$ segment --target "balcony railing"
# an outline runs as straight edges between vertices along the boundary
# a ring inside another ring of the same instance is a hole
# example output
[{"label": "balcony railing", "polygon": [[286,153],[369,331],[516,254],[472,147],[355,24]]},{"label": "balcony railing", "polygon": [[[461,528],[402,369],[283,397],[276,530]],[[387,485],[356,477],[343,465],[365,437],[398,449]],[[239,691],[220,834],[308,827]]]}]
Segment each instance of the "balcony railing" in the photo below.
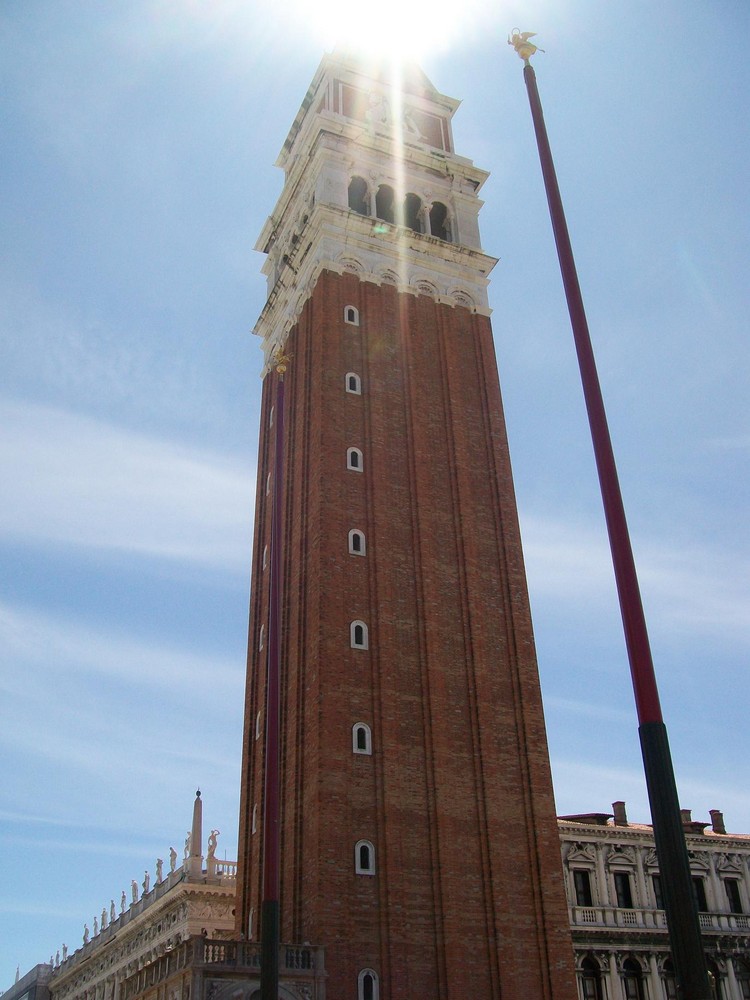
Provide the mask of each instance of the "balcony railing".
[{"label": "balcony railing", "polygon": [[[124,980],[120,994],[120,1000],[131,1000],[150,988],[161,984],[178,972],[188,968],[194,971],[203,969],[226,973],[231,970],[260,973],[261,948],[259,943],[243,941],[214,941],[194,936]],[[280,975],[315,979],[316,974],[324,972],[324,949],[311,946],[280,945]]]},{"label": "balcony railing", "polygon": [[[663,910],[640,908],[593,907],[573,906],[569,908],[572,927],[622,927],[666,929],[666,918]],[[750,916],[742,914],[712,913],[699,913],[701,930],[718,932],[731,931],[747,931],[750,927]]]}]

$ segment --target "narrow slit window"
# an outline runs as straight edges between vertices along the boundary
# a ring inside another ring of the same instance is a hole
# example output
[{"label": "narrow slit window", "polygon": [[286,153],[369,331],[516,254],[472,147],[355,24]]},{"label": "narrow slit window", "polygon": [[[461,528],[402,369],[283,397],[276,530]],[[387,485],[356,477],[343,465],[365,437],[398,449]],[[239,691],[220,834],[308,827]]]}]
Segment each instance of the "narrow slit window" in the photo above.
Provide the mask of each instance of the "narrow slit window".
[{"label": "narrow slit window", "polygon": [[350,371],[345,377],[345,382],[346,392],[359,395],[361,394],[361,379],[359,375]]},{"label": "narrow slit window", "polygon": [[255,740],[259,739],[261,734],[261,713],[259,710],[256,715],[255,728]]},{"label": "narrow slit window", "polygon": [[265,626],[261,624],[259,635],[259,650],[262,650],[264,648],[265,636]]},{"label": "narrow slit window", "polygon": [[353,621],[350,626],[350,644],[352,648],[365,650],[368,649],[368,629],[366,624],[361,621]]},{"label": "narrow slit window", "polygon": [[364,556],[366,553],[366,541],[364,533],[358,529],[352,529],[349,533],[349,553],[351,554]]},{"label": "narrow slit window", "polygon": [[375,857],[374,848],[371,842],[363,840],[358,842],[355,847],[355,868],[356,874],[371,875],[375,875]]},{"label": "narrow slit window", "polygon": [[364,723],[356,723],[353,728],[352,735],[352,749],[354,754],[372,755],[372,740],[370,727]]},{"label": "narrow slit window", "polygon": [[360,449],[356,448],[349,448],[347,451],[347,469],[360,472],[363,470],[363,455]]},{"label": "narrow slit window", "polygon": [[358,1000],[379,1000],[379,982],[377,974],[372,969],[364,969],[359,973],[358,980]]},{"label": "narrow slit window", "polygon": [[254,835],[257,831],[257,804],[253,805],[252,820],[251,831]]}]

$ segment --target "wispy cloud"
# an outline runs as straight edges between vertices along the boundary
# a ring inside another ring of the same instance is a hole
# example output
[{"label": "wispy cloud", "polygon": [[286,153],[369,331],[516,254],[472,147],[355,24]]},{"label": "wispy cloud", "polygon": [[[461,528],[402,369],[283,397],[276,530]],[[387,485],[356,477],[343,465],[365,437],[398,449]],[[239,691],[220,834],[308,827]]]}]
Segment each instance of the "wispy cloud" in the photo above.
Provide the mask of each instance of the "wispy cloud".
[{"label": "wispy cloud", "polygon": [[255,476],[237,459],[137,433],[60,409],[25,403],[0,401],[0,462],[4,470],[0,516],[0,537],[43,544],[53,543],[122,552],[244,572],[248,564]]},{"label": "wispy cloud", "polygon": [[[740,546],[729,552],[695,544],[685,547],[676,539],[639,540],[636,556],[640,581],[648,616],[655,628],[670,628],[744,642],[750,637],[750,598],[746,559]],[[566,520],[525,515],[522,519],[525,558],[532,594],[553,598],[563,606],[594,609],[614,594],[614,578],[606,536]]]}]

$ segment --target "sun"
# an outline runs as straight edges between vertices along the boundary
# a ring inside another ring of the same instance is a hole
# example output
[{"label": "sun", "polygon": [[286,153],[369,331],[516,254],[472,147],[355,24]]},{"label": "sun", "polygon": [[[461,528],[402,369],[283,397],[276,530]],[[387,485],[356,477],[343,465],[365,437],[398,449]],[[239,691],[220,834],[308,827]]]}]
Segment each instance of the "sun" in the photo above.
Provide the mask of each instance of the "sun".
[{"label": "sun", "polygon": [[463,0],[458,10],[454,0],[381,0],[376,4],[357,3],[352,0],[290,0],[282,6],[291,25],[302,30],[327,50],[339,46],[361,55],[388,59],[396,63],[419,60],[427,55],[439,55],[457,46],[478,30],[483,22],[494,21],[498,5],[487,0]]}]

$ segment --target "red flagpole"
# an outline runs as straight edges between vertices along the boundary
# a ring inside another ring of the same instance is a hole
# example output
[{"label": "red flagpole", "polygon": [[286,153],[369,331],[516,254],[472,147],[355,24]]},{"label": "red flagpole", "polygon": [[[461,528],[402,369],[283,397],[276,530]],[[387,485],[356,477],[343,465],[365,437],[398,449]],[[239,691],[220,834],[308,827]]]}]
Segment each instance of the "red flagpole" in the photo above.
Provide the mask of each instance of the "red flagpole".
[{"label": "red flagpole", "polygon": [[578,278],[534,72],[529,60],[537,48],[527,40],[531,34],[515,32],[510,42],[524,61],[524,74],[559,261],[578,359],[606,520],[639,723],[639,734],[662,884],[670,943],[681,1000],[712,1000],[697,911],[668,738],[662,716],[646,624],[608,426]]}]

